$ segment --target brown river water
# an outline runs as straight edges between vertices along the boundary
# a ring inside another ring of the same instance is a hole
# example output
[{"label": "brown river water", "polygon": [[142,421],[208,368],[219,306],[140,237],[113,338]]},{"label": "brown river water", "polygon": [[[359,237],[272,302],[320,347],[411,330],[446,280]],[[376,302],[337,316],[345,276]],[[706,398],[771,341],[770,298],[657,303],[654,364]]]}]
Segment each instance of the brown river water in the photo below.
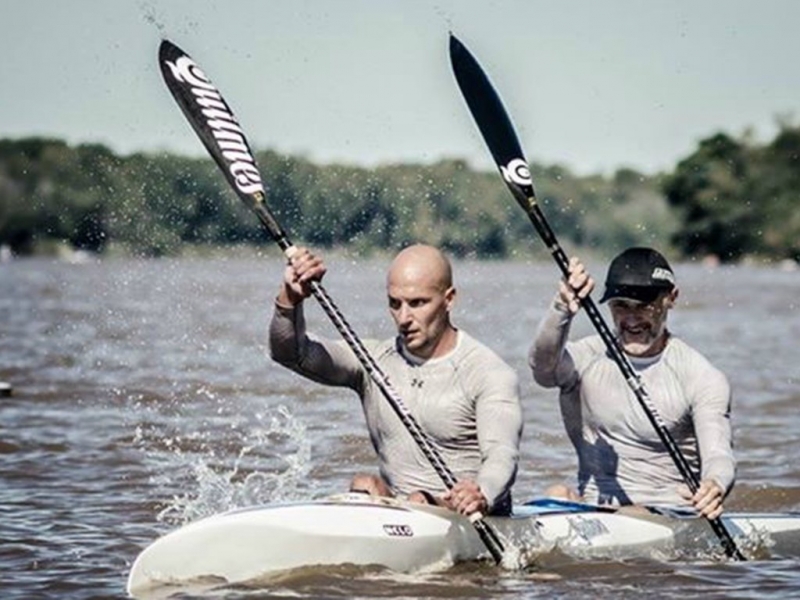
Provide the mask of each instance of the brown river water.
[{"label": "brown river water", "polygon": [[[356,395],[307,382],[268,360],[265,332],[282,265],[281,258],[271,252],[262,257],[145,260],[111,259],[73,264],[46,259],[17,260],[0,265],[0,380],[13,385],[13,394],[0,400],[0,598],[122,598],[131,561],[154,538],[184,523],[225,509],[258,503],[312,498],[343,491],[353,473],[373,469],[374,461]],[[707,268],[695,263],[677,266],[681,295],[678,308],[670,315],[671,328],[728,373],[735,394],[733,419],[738,467],[737,484],[727,504],[729,509],[762,511],[800,510],[800,382],[798,378],[800,327],[800,272],[753,266]],[[665,598],[762,598],[800,595],[800,560],[766,555],[744,563],[729,562],[711,554],[706,558],[583,562],[550,554],[526,571],[509,571],[485,564],[460,565],[440,574],[402,575],[371,570],[333,569],[312,571],[282,580],[245,586],[173,591],[173,598],[485,598],[642,598],[645,593]],[[459,297],[455,322],[499,352],[521,375],[525,420],[522,464],[514,495],[519,502],[542,493],[548,485],[574,479],[575,459],[559,419],[555,394],[533,384],[525,361],[533,330],[555,290],[557,272],[553,263],[459,261],[454,265]],[[384,337],[392,334],[382,289],[386,260],[341,255],[331,259],[325,286],[360,337]],[[308,309],[309,327],[331,337],[338,335],[317,306]],[[575,334],[591,333],[587,318],[576,319]]]}]

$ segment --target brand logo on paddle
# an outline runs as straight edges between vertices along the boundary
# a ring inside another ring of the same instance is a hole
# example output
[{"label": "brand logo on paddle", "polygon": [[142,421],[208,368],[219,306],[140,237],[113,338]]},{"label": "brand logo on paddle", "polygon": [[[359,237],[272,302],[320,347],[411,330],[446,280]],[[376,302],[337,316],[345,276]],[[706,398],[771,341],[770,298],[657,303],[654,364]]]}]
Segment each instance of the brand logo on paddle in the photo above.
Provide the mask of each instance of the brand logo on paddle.
[{"label": "brand logo on paddle", "polygon": [[529,167],[525,160],[521,158],[512,159],[506,166],[500,166],[501,173],[503,177],[507,182],[519,185],[532,185],[532,180]]},{"label": "brand logo on paddle", "polygon": [[183,55],[174,62],[166,62],[173,76],[177,81],[187,84],[205,120],[206,125],[213,136],[221,154],[228,163],[228,169],[238,189],[246,195],[264,191],[259,172],[239,124],[219,92],[204,73],[190,57]]}]

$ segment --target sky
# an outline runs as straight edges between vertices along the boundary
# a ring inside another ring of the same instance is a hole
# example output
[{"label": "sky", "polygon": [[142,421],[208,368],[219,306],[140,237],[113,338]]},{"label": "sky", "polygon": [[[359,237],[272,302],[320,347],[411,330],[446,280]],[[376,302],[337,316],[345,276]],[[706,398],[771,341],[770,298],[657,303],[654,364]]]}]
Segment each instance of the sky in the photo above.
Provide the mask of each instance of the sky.
[{"label": "sky", "polygon": [[168,93],[157,68],[159,41],[165,37],[189,53],[227,98],[254,149],[273,149],[327,164],[334,162],[369,166],[398,162],[430,163],[447,158],[464,158],[477,168],[492,168],[489,156],[456,85],[449,63],[448,36],[452,31],[478,59],[502,97],[530,162],[564,165],[577,174],[610,173],[625,166],[648,174],[672,169],[679,160],[691,154],[700,140],[721,131],[737,137],[750,133],[759,144],[773,139],[779,119],[797,125],[800,120],[800,1],[790,0],[392,0],[0,0],[0,137],[49,136],[76,143],[103,143],[119,154],[168,151],[197,157],[206,153]]}]

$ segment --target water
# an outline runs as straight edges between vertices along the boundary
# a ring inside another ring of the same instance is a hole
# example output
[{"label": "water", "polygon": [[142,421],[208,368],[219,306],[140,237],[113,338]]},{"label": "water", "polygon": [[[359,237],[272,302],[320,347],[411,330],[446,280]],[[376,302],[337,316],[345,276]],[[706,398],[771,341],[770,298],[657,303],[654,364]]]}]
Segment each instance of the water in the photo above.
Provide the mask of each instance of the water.
[{"label": "water", "polygon": [[[2,598],[122,598],[128,569],[139,551],[158,536],[183,523],[224,509],[261,502],[308,498],[343,491],[353,473],[373,469],[374,462],[355,395],[304,381],[267,359],[265,331],[283,264],[276,256],[146,261],[117,259],[75,264],[39,259],[0,264],[0,380],[13,384],[13,396],[0,399],[0,588]],[[800,339],[800,273],[753,267],[707,269],[696,264],[677,268],[682,291],[671,326],[730,376],[735,394],[734,427],[739,465],[737,486],[727,505],[732,510],[800,510],[800,474],[795,433],[800,426],[796,339]],[[702,597],[754,598],[789,594],[800,587],[800,566],[795,559],[756,560],[740,565],[710,558],[690,561],[577,562],[555,554],[543,557],[537,569],[508,573],[487,565],[458,566],[444,573],[405,575],[343,569],[301,573],[284,580],[247,587],[177,592],[179,598],[390,597],[640,598],[643,592],[670,598]],[[556,289],[554,265],[520,262],[458,262],[455,267],[459,296],[455,322],[497,350],[521,375],[526,422],[517,499],[539,494],[550,484],[572,480],[575,460],[560,423],[554,393],[537,388],[527,372],[526,355],[532,332]],[[391,335],[383,289],[385,259],[332,258],[326,288],[362,338]],[[309,327],[331,336],[337,335],[320,309],[308,309]],[[588,319],[577,319],[575,333],[590,333]]]}]

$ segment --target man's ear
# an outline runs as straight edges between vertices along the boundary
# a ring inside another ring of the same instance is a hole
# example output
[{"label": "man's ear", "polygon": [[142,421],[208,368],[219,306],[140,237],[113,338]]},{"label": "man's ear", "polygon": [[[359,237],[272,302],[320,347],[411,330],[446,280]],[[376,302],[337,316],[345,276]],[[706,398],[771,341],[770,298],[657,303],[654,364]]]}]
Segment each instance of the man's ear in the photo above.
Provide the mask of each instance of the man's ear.
[{"label": "man's ear", "polygon": [[451,285],[445,292],[444,296],[447,309],[449,312],[453,308],[455,301],[457,293],[455,288]]},{"label": "man's ear", "polygon": [[670,292],[667,298],[667,307],[671,309],[675,306],[677,299],[679,295],[679,288],[675,287]]}]

